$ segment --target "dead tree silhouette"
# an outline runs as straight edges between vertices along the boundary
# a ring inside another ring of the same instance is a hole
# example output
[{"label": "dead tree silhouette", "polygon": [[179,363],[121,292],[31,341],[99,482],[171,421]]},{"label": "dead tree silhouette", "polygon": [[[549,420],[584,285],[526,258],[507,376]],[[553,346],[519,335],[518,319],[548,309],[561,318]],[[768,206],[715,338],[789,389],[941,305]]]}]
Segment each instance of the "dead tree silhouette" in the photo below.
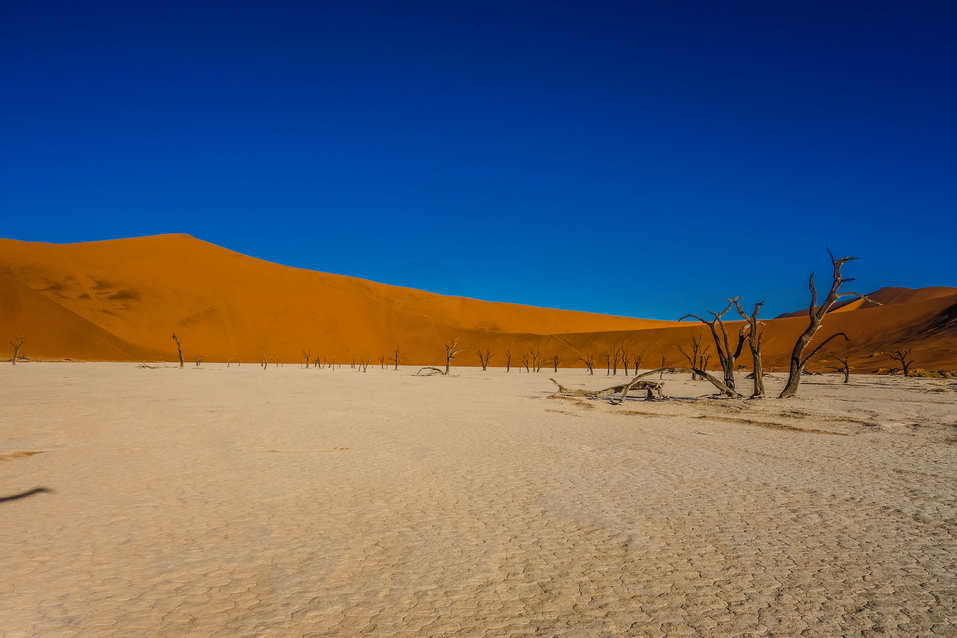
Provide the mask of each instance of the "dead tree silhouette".
[{"label": "dead tree silhouette", "polygon": [[175,342],[177,347],[179,363],[179,367],[182,368],[184,367],[184,359],[180,341],[176,334],[172,333],[172,338]]},{"label": "dead tree silhouette", "polygon": [[16,336],[9,342],[13,349],[12,365],[16,365],[17,360],[19,356],[20,351],[25,342],[25,338],[22,336]]},{"label": "dead tree silhouette", "polygon": [[811,295],[808,311],[808,325],[795,341],[789,361],[789,375],[785,386],[778,398],[788,398],[796,395],[806,363],[824,346],[833,339],[840,336],[849,341],[846,334],[840,332],[830,336],[805,357],[804,352],[822,325],[826,315],[840,299],[847,297],[867,298],[863,294],[856,292],[840,292],[840,288],[843,284],[854,280],[842,277],[842,266],[856,257],[835,258],[832,252],[827,250],[833,266],[831,287],[824,301],[818,306],[817,301],[817,290],[815,284],[815,276],[812,271],[809,280],[809,287]]}]

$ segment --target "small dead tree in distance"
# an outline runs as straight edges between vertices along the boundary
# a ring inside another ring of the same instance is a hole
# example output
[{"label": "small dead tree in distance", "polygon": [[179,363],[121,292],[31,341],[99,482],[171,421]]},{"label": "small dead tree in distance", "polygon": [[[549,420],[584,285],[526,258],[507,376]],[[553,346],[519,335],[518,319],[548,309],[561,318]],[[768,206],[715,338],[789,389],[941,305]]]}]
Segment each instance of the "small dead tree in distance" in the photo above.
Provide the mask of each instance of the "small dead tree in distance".
[{"label": "small dead tree in distance", "polygon": [[551,359],[553,366],[553,372],[557,373],[559,363],[561,362],[560,356],[558,354],[554,354]]},{"label": "small dead tree in distance", "polygon": [[910,375],[910,370],[914,363],[914,359],[910,356],[913,349],[914,348],[901,345],[894,350],[880,353],[900,363],[903,376],[908,378]]},{"label": "small dead tree in distance", "polygon": [[487,350],[477,350],[476,353],[479,359],[482,371],[486,371],[489,364],[490,358],[490,350],[486,349]]},{"label": "small dead tree in distance", "polygon": [[302,349],[301,354],[305,361],[305,368],[308,370],[311,359],[311,349]]},{"label": "small dead tree in distance", "polygon": [[849,366],[850,354],[846,352],[843,354],[837,354],[833,352],[828,352],[827,354],[836,360],[842,365],[838,366],[832,366],[830,369],[836,372],[840,372],[844,375],[843,380],[843,384],[849,384],[850,367]]},{"label": "small dead tree in distance", "polygon": [[13,349],[12,365],[16,365],[17,360],[19,356],[20,351],[25,342],[25,338],[22,336],[16,336],[9,342]]},{"label": "small dead tree in distance", "polygon": [[458,347],[458,339],[457,337],[450,340],[445,346],[445,375],[449,374],[451,362],[454,357],[462,351]]},{"label": "small dead tree in distance", "polygon": [[184,367],[184,359],[181,346],[181,342],[175,333],[173,333],[172,338],[175,342],[177,347],[179,363],[179,367],[182,368]]},{"label": "small dead tree in distance", "polygon": [[587,352],[584,356],[579,359],[586,365],[587,374],[594,375],[594,358],[592,352]]},{"label": "small dead tree in distance", "polygon": [[400,356],[400,350],[397,346],[394,349],[392,360],[394,364],[394,371],[397,371],[401,359]]},{"label": "small dead tree in distance", "polygon": [[506,373],[510,372],[511,360],[512,354],[511,356],[510,348],[506,348],[505,355]]}]

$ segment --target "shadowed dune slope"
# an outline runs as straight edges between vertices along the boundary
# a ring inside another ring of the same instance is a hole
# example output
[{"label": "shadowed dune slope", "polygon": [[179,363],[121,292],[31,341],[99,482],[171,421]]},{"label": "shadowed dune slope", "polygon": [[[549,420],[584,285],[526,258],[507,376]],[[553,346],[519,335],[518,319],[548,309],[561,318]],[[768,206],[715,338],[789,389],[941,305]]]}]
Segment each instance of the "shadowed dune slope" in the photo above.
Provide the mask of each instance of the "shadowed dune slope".
[{"label": "shadowed dune slope", "polygon": [[[475,349],[489,347],[493,352],[492,365],[504,365],[504,351],[512,351],[512,365],[519,368],[528,349],[538,349],[546,360],[557,354],[564,365],[581,365],[579,358],[592,351],[598,367],[604,368],[604,352],[621,343],[630,351],[645,353],[644,366],[682,363],[678,348],[704,329],[693,324],[638,319],[451,297],[354,278],[289,267],[248,257],[183,234],[155,236],[63,245],[0,239],[0,329],[5,334],[23,334],[28,339],[23,354],[33,358],[69,358],[87,360],[170,360],[176,357],[171,332],[179,334],[188,360],[198,355],[209,361],[300,361],[302,349],[341,363],[368,357],[375,363],[398,347],[405,364],[437,364],[442,358],[442,342],[457,335],[464,350],[455,363],[476,365]],[[957,368],[957,289],[940,288],[916,290],[885,288],[871,296],[885,305],[850,304],[827,320],[822,337],[841,329],[849,334],[859,370],[892,366],[887,358],[869,356],[898,340],[913,339],[919,367]],[[770,366],[783,365],[794,337],[807,322],[802,316],[768,321],[765,350]]]}]

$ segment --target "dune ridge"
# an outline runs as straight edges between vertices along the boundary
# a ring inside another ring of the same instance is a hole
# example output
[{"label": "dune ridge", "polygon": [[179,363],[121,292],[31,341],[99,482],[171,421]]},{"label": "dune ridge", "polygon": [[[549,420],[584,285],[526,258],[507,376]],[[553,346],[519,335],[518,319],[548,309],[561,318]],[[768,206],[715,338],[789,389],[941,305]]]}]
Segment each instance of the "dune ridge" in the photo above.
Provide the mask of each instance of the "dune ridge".
[{"label": "dune ridge", "polygon": [[[436,364],[442,359],[442,342],[456,335],[465,349],[454,364],[477,365],[474,349],[493,349],[492,365],[501,366],[506,348],[513,352],[512,366],[519,367],[521,352],[538,348],[544,357],[560,356],[562,366],[583,365],[579,359],[589,351],[603,368],[603,353],[619,344],[645,355],[645,367],[664,358],[669,366],[683,362],[676,348],[706,330],[695,324],[630,318],[447,296],[345,276],[289,267],[246,256],[187,235],[175,234],[68,244],[56,244],[0,239],[0,331],[28,336],[24,354],[31,358],[126,361],[175,359],[176,348],[169,336],[174,331],[181,337],[188,360],[201,355],[205,361],[301,361],[304,348],[324,359],[348,364],[354,359],[389,359],[398,347],[404,364]],[[887,358],[873,355],[895,341],[911,339],[920,368],[957,368],[957,288],[885,288],[869,296],[881,306],[864,301],[844,306],[827,321],[822,337],[839,330],[849,333],[859,369],[893,366]],[[803,310],[769,321],[764,352],[770,369],[784,364],[795,335],[804,327]]]}]

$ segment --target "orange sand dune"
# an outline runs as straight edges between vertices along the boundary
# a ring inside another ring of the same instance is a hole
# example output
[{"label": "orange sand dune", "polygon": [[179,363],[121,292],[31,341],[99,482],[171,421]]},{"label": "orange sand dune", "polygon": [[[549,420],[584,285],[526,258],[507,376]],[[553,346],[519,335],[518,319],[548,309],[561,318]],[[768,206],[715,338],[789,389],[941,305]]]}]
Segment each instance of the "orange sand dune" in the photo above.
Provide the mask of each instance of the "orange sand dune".
[{"label": "orange sand dune", "polygon": [[[476,365],[475,349],[492,348],[494,365],[503,365],[505,350],[512,351],[512,366],[522,366],[523,353],[537,349],[545,359],[557,354],[564,365],[581,365],[579,358],[591,351],[600,365],[604,352],[623,342],[632,352],[645,352],[644,366],[682,362],[677,347],[703,331],[700,326],[492,302],[441,295],[354,278],[288,267],[245,256],[186,235],[165,235],[64,245],[0,239],[0,329],[6,334],[22,334],[28,339],[23,354],[33,358],[69,358],[87,360],[169,360],[176,357],[171,332],[180,336],[188,360],[198,355],[209,361],[300,361],[302,349],[342,363],[354,359],[388,357],[397,346],[405,364],[436,364],[442,359],[442,342],[457,335],[464,350],[455,363]],[[854,339],[851,349],[862,360],[895,340],[914,338],[920,367],[957,367],[957,347],[953,316],[957,301],[957,289],[884,289],[873,296],[885,306],[858,304],[830,317],[821,336],[843,329]],[[793,339],[807,321],[801,316],[768,321],[765,351],[770,365],[783,365]],[[873,357],[857,362],[861,370],[892,365],[886,359]]]}]

